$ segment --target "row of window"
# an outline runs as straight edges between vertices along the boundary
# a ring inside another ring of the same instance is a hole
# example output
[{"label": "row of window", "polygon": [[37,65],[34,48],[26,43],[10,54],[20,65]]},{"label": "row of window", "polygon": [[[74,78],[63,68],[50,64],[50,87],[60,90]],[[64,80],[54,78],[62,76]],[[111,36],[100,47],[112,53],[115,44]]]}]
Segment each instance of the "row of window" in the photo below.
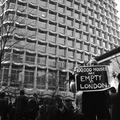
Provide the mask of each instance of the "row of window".
[{"label": "row of window", "polygon": [[[47,65],[51,67],[56,67],[54,68],[58,67],[56,66],[58,62],[58,58],[56,58],[56,55],[62,59],[66,58],[67,57],[69,59],[75,59],[80,61],[89,60],[91,56],[89,53],[90,52],[91,54],[95,54],[97,53],[99,55],[103,53],[103,48],[97,47],[93,45],[89,46],[91,45],[86,43],[84,45],[84,51],[87,51],[85,52],[84,53],[81,48],[82,46],[83,45],[79,42],[77,42],[76,45],[76,49],[81,49],[81,50],[76,50],[76,51],[72,49],[67,49],[63,47],[59,47],[57,50],[57,47],[53,46],[49,46],[48,49],[48,53],[46,54],[45,55],[47,46],[46,45],[42,46],[44,45],[39,46],[38,51],[41,52],[43,52],[40,54],[40,52],[37,56],[35,55],[37,54],[33,53],[26,52],[26,55],[22,53],[22,54],[18,52],[19,53],[13,53],[11,58],[13,62],[22,63],[23,63],[24,60],[26,62],[24,63],[31,64],[35,64],[36,58],[37,60],[37,64],[42,66],[46,66]],[[10,60],[10,55],[12,54],[7,53],[6,52],[5,59],[6,60]],[[103,46],[106,47],[107,47],[107,43],[105,42],[103,42]],[[114,46],[111,44],[109,44],[110,49]],[[65,68],[66,68],[66,65],[62,66]],[[25,55],[25,60],[24,58]],[[44,53],[43,55],[42,53],[43,53]],[[49,53],[49,57],[48,55]]]},{"label": "row of window", "polygon": [[[62,5],[58,5],[58,10],[55,12],[54,6],[52,6],[49,8],[51,13],[48,14],[50,14],[53,12],[53,16],[55,14],[56,16],[57,12],[65,15],[71,16],[77,19],[80,19],[81,13],[81,12],[83,13],[90,14],[96,18],[98,19],[102,16],[101,15],[105,17],[106,16],[110,18],[111,19],[116,21],[118,19],[116,15],[112,13],[107,10],[105,10],[101,8],[99,13],[98,11],[95,10],[95,12],[93,9],[85,7],[86,6],[81,6],[81,10],[79,11],[68,8],[66,8],[66,7]],[[47,14],[47,13],[45,15],[45,12],[47,12],[48,10],[48,9],[43,9],[45,8],[39,8],[39,10],[35,9],[32,7],[32,9],[29,5],[28,9],[26,6],[22,6],[20,3],[20,5],[18,4],[16,9],[24,13],[26,10],[29,15],[30,13],[34,15],[40,14],[40,12],[38,11],[43,11],[43,12],[42,16],[46,16]],[[9,8],[12,9],[16,8],[15,7],[15,4],[13,3],[11,3]]]},{"label": "row of window", "polygon": [[[37,71],[36,80],[35,77],[35,73],[36,71],[32,69],[28,69],[27,66],[24,71],[24,75],[22,72],[22,81],[24,78],[24,84],[23,82],[24,87],[29,88],[33,88],[34,86],[34,85],[37,87],[35,88],[44,89],[46,88],[46,84],[47,78],[46,80],[46,75],[48,75],[48,89],[55,89],[57,81],[56,80],[58,76],[57,77],[57,72],[52,70],[48,70],[48,73],[46,70],[42,69],[38,69]],[[19,85],[20,75],[21,74],[19,74],[22,69],[18,67],[16,68],[17,67],[12,67],[12,70],[10,72],[11,74],[9,77],[9,70],[10,70],[9,67],[4,67],[2,70],[2,74],[0,76],[0,80],[1,80],[3,85],[8,85],[8,81],[9,81],[8,79],[10,79],[10,85],[13,86],[17,85],[18,83]],[[64,83],[66,79],[66,73],[60,72],[59,72],[59,80],[58,85],[59,83],[59,89],[61,90],[65,90],[65,87]],[[1,76],[3,76],[3,80],[2,78]],[[35,84],[36,83],[36,86]]]},{"label": "row of window", "polygon": [[[88,26],[86,25],[84,25],[81,30],[82,31],[75,29],[77,30],[67,27],[67,28],[63,26],[59,26],[58,29],[59,36],[56,32],[56,28],[53,26],[52,25],[49,29],[51,30],[49,32],[42,30],[39,29],[38,31],[34,31],[26,29],[20,28],[18,28],[14,31],[16,35],[27,37],[33,39],[37,39],[39,41],[49,41],[58,44],[56,43],[60,43],[64,45],[65,43],[66,37],[64,36],[68,36],[73,38],[73,37],[80,40],[90,42],[92,38],[91,39],[91,35],[94,36],[94,40],[96,35],[99,38],[104,39],[108,41],[112,42],[119,45],[120,41],[119,43],[119,32],[115,33],[115,31],[116,30],[112,29],[111,30],[109,33],[101,30],[99,29],[95,29],[95,28],[91,26],[88,30]],[[113,35],[114,33],[114,37]]]},{"label": "row of window", "polygon": [[[105,8],[106,9],[107,9],[112,12],[116,13],[116,10],[114,9],[116,6],[115,2],[113,1],[109,3],[105,2],[107,1],[98,0],[94,1],[88,0],[80,0],[82,1],[78,0],[77,1],[75,0],[59,0],[59,2],[58,0],[59,4],[65,5],[71,8],[74,7],[74,9],[75,9],[79,10],[80,8],[81,2],[82,4],[82,5],[86,6],[86,5],[93,8],[97,8],[97,6],[100,6]],[[40,5],[45,7],[49,6],[49,8],[51,8],[56,9],[57,5],[57,1],[51,0],[49,0],[49,3],[48,0],[41,0],[39,1]],[[33,3],[33,0],[30,0],[32,1],[28,1],[31,3]],[[34,4],[36,5],[35,2]]]}]

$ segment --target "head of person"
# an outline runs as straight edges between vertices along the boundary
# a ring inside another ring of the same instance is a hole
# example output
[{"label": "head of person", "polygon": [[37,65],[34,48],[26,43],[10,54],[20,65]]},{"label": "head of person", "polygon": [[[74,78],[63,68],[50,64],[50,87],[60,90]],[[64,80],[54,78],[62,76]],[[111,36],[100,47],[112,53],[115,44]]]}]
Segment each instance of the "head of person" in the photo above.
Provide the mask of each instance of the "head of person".
[{"label": "head of person", "polygon": [[24,95],[25,93],[25,91],[24,90],[20,90],[20,95]]},{"label": "head of person", "polygon": [[1,92],[0,95],[1,98],[4,98],[5,96],[5,92]]},{"label": "head of person", "polygon": [[116,91],[115,87],[111,87],[110,90],[111,93],[116,93]]}]

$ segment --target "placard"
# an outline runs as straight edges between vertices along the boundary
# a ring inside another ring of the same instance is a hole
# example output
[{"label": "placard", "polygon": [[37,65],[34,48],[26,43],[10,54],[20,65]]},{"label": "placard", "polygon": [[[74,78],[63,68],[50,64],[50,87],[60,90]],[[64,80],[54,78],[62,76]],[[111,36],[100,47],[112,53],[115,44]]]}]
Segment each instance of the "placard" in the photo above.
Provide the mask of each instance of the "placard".
[{"label": "placard", "polygon": [[95,66],[83,66],[78,68],[77,71],[76,77],[77,91],[100,91],[110,88],[110,86],[108,82],[108,78],[109,78],[108,74],[108,70],[107,66],[99,65]]}]

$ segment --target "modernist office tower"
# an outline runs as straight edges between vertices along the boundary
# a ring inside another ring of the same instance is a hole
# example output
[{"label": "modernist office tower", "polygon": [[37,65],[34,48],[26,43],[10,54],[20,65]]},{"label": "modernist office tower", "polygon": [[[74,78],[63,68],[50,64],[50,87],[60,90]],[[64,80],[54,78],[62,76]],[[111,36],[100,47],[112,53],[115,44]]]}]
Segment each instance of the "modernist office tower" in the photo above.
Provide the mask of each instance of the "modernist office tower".
[{"label": "modernist office tower", "polygon": [[[24,88],[36,89],[53,90],[58,89],[62,91],[66,90],[65,84],[68,77],[68,72],[63,72],[64,70],[69,71],[73,71],[75,66],[79,66],[85,61],[89,61],[90,58],[100,55],[119,46],[120,44],[120,38],[119,27],[116,6],[117,5],[114,0],[3,0],[1,7],[1,16],[6,18],[2,23],[3,25],[8,24],[12,21],[15,23],[11,26],[16,26],[11,36],[9,41],[6,46],[5,53],[5,59],[2,63],[2,67],[1,80],[2,85],[13,85],[22,81]],[[11,49],[7,49],[7,45],[14,41],[18,41]],[[5,33],[1,35],[4,36]]]}]

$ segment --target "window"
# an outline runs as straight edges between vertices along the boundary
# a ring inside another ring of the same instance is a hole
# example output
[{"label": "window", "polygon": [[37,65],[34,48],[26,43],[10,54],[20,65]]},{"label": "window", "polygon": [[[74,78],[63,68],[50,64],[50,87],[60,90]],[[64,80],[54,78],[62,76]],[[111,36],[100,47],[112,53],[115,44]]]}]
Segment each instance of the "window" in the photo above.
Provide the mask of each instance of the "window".
[{"label": "window", "polygon": [[87,4],[88,7],[91,7],[91,1],[88,1]]},{"label": "window", "polygon": [[66,5],[70,7],[72,6],[72,0],[66,0]]},{"label": "window", "polygon": [[15,9],[15,3],[10,2],[9,9]]},{"label": "window", "polygon": [[45,89],[46,83],[46,70],[40,69],[38,70],[37,71],[37,85],[36,83],[37,86],[36,87],[40,89]]},{"label": "window", "polygon": [[64,4],[65,0],[59,0],[60,3]]},{"label": "window", "polygon": [[73,48],[74,46],[74,39],[72,39],[68,38],[68,46]]},{"label": "window", "polygon": [[65,86],[66,88],[65,84],[66,80],[66,76],[67,76],[65,72],[61,72],[60,70],[59,75],[59,90],[61,91],[65,91]]},{"label": "window", "polygon": [[84,50],[88,52],[89,52],[89,44],[84,43]]},{"label": "window", "polygon": [[[37,38],[36,37],[36,27],[35,29],[33,28],[32,30],[32,27],[27,28],[28,30],[27,29],[27,37],[33,39]],[[26,32],[24,31],[23,31],[25,35]]]},{"label": "window", "polygon": [[89,24],[93,25],[94,23],[93,19],[89,18]]},{"label": "window", "polygon": [[54,55],[56,55],[56,46],[50,45],[49,45],[48,49],[48,53]]},{"label": "window", "polygon": [[77,30],[75,32],[75,37],[79,39],[81,38],[81,32]]},{"label": "window", "polygon": [[94,16],[97,20],[99,18],[99,14],[95,12],[94,15]]},{"label": "window", "polygon": [[57,75],[56,71],[50,70],[48,72],[48,89],[55,90],[56,86],[56,83]]},{"label": "window", "polygon": [[66,67],[66,60],[62,59],[59,59],[59,68],[65,69]]},{"label": "window", "polygon": [[84,49],[83,48],[82,45],[83,47],[83,43],[79,41],[76,41],[76,48],[80,50]]},{"label": "window", "polygon": [[92,34],[94,34],[94,28],[93,27],[89,27],[89,32]]},{"label": "window", "polygon": [[61,25],[59,25],[58,28],[58,33],[65,34],[65,27]]},{"label": "window", "polygon": [[102,39],[97,38],[97,45],[101,46],[102,44]]},{"label": "window", "polygon": [[63,23],[64,25],[65,21],[65,16],[63,16],[59,14],[58,17],[58,21],[59,23]]},{"label": "window", "polygon": [[[21,16],[17,16],[19,17],[15,19],[19,24],[25,24],[25,21],[27,25],[27,22],[25,18],[26,17]],[[33,21],[35,22],[35,20],[30,20]],[[14,19],[15,18],[11,19],[14,20]],[[9,19],[9,18],[8,17],[8,19]],[[18,20],[18,18],[19,18],[19,19]]]},{"label": "window", "polygon": [[38,15],[43,18],[46,18],[47,16],[47,10],[41,9],[43,8],[39,8]]},{"label": "window", "polygon": [[49,19],[55,21],[56,19],[56,15],[57,17],[56,13],[55,13],[51,11],[49,11]]},{"label": "window", "polygon": [[89,61],[90,59],[90,55],[88,54],[84,54],[84,60]]},{"label": "window", "polygon": [[112,36],[110,35],[108,35],[108,40],[111,41],[112,41]]},{"label": "window", "polygon": [[83,54],[80,52],[76,52],[76,57],[77,59],[82,61]]},{"label": "window", "polygon": [[99,27],[99,21],[95,21],[95,26],[98,27]]},{"label": "window", "polygon": [[26,53],[25,62],[29,64],[34,64],[35,62],[35,55],[27,54]]},{"label": "window", "polygon": [[67,18],[67,25],[69,26],[73,26],[73,19]]},{"label": "window", "polygon": [[11,86],[15,85],[13,86],[18,85],[19,75],[21,68],[17,68],[15,65],[14,69],[12,66],[11,75],[10,82]]},{"label": "window", "polygon": [[51,67],[55,68],[56,66],[57,61],[56,60],[55,58],[49,57],[49,61],[48,59],[49,63],[48,61],[48,66]]},{"label": "window", "polygon": [[86,13],[86,7],[82,6],[81,7],[81,12]]},{"label": "window", "polygon": [[49,33],[48,41],[55,43],[56,43],[57,35],[55,34]]},{"label": "window", "polygon": [[100,30],[96,30],[96,35],[99,36],[100,36]]},{"label": "window", "polygon": [[82,28],[84,31],[88,31],[87,27],[88,29],[88,27],[85,23],[84,25],[83,23]]},{"label": "window", "polygon": [[47,45],[42,43],[38,43],[38,52],[46,53],[46,49]]},{"label": "window", "polygon": [[66,49],[61,47],[59,47],[59,56],[64,57],[66,56]]},{"label": "window", "polygon": [[5,51],[4,55],[4,59],[5,61],[9,61],[11,56],[11,52],[9,51]]},{"label": "window", "polygon": [[37,34],[37,38],[40,42],[41,39],[42,41],[46,41],[47,32],[45,31],[38,30]]},{"label": "window", "polygon": [[106,48],[107,48],[107,42],[105,41],[103,41],[103,47]]},{"label": "window", "polygon": [[63,14],[64,12],[65,14],[65,6],[59,5],[58,6],[58,12]]},{"label": "window", "polygon": [[89,16],[93,16],[93,11],[89,9],[88,10],[88,14]]},{"label": "window", "polygon": [[74,62],[70,61],[68,61],[68,65],[69,69],[68,67],[69,70],[74,70],[75,64]]},{"label": "window", "polygon": [[113,49],[113,46],[110,42],[108,45],[108,49],[111,50]]},{"label": "window", "polygon": [[25,47],[27,49],[35,51],[36,47],[36,43],[32,41],[27,41]]},{"label": "window", "polygon": [[83,34],[83,40],[88,41],[89,41],[88,36],[88,34]]},{"label": "window", "polygon": [[[22,5],[17,4],[17,10],[23,13],[24,12],[26,11],[27,7]],[[29,7],[29,9],[30,9],[30,8]]]},{"label": "window", "polygon": [[95,44],[96,43],[95,38],[96,37],[92,36],[90,38],[91,43]]},{"label": "window", "polygon": [[74,4],[74,9],[79,10],[79,5],[76,1]]},{"label": "window", "polygon": [[17,53],[13,53],[12,55],[12,59],[14,62],[21,63],[23,62],[23,54]]},{"label": "window", "polygon": [[81,27],[81,22],[76,20],[74,24],[76,25],[74,25],[75,27],[76,28],[80,29]]},{"label": "window", "polygon": [[51,1],[49,3],[49,8],[53,10],[56,10],[56,3],[55,3]]},{"label": "window", "polygon": [[87,16],[82,15],[82,21],[87,22]]},{"label": "window", "polygon": [[99,47],[97,53],[98,51],[98,55],[101,55],[103,50],[100,48]]},{"label": "window", "polygon": [[58,41],[58,44],[65,45],[65,43],[66,37],[62,36],[59,35],[58,39],[57,43]]},{"label": "window", "polygon": [[104,18],[101,14],[99,19],[102,21],[104,21]]},{"label": "window", "polygon": [[70,58],[74,58],[74,51],[72,50],[68,50],[68,57]]},{"label": "window", "polygon": [[45,66],[46,64],[46,56],[38,55],[37,62],[38,65]]},{"label": "window", "polygon": [[69,36],[73,36],[73,29],[69,28],[67,28],[67,35]]},{"label": "window", "polygon": [[43,20],[39,18],[38,24],[39,28],[42,28],[46,29],[47,27],[47,21],[45,20]]},{"label": "window", "polygon": [[9,73],[9,67],[7,66],[3,68],[3,85],[6,85],[7,87],[8,83]]},{"label": "window", "polygon": [[55,23],[49,22],[49,30],[52,31],[56,32],[56,29],[57,25]]},{"label": "window", "polygon": [[73,13],[72,9],[67,8],[66,11],[66,15],[71,16],[73,15]]},{"label": "window", "polygon": [[74,17],[76,19],[80,19],[80,13],[76,11],[75,10]]},{"label": "window", "polygon": [[47,0],[41,0],[40,3],[41,6],[46,7],[47,7]]},{"label": "window", "polygon": [[29,88],[33,88],[34,84],[34,71],[32,70],[25,70],[25,74],[24,83],[24,87]]},{"label": "window", "polygon": [[96,54],[96,47],[95,46],[91,46],[91,53]]}]

